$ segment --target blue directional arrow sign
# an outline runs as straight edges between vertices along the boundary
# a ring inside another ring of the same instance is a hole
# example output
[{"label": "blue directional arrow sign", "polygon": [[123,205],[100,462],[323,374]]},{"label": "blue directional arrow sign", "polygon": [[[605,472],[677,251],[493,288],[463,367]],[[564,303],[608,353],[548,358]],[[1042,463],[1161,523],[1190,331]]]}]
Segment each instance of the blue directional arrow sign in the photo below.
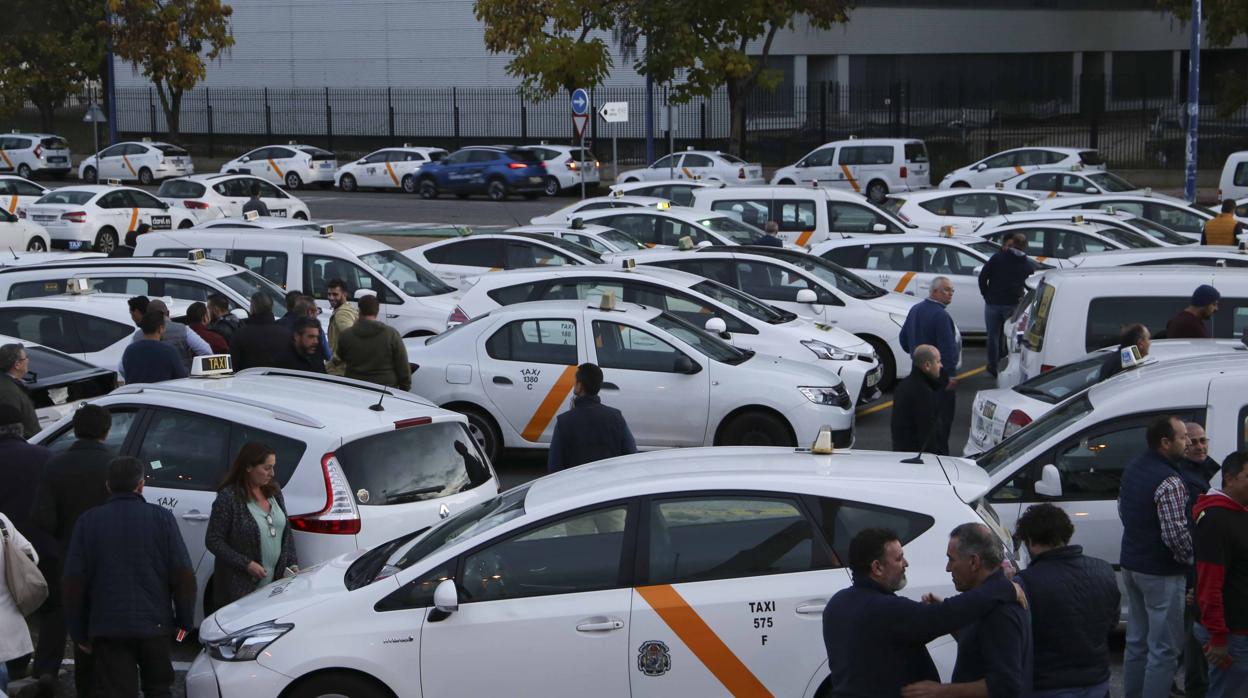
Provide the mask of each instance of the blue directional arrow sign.
[{"label": "blue directional arrow sign", "polygon": [[586,91],[582,88],[578,88],[572,93],[571,102],[572,113],[578,116],[588,115],[590,103],[589,97]]}]

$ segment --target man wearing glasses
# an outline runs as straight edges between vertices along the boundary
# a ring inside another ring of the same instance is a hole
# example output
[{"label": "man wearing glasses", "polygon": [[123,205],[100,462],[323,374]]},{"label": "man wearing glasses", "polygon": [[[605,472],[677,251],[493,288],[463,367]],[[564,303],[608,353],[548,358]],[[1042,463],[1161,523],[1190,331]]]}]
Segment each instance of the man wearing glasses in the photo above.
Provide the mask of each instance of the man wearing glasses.
[{"label": "man wearing glasses", "polygon": [[25,385],[25,377],[29,371],[29,356],[21,343],[14,343],[0,346],[0,371],[4,377],[0,379],[0,404],[9,404],[20,411],[24,438],[29,439],[40,430],[38,419],[34,405]]},{"label": "man wearing glasses", "polygon": [[[1177,466],[1188,494],[1187,509],[1189,516],[1189,528],[1194,529],[1195,522],[1191,512],[1197,498],[1209,490],[1210,482],[1221,466],[1208,455],[1209,441],[1203,426],[1195,422],[1186,422],[1186,429],[1190,443]],[[1194,566],[1190,571],[1188,577],[1184,624],[1186,636],[1183,655],[1185,676],[1184,687],[1188,695],[1203,695],[1208,688],[1208,671],[1202,644],[1193,636],[1192,628],[1199,618],[1199,612],[1195,605],[1194,590],[1196,580]]]}]

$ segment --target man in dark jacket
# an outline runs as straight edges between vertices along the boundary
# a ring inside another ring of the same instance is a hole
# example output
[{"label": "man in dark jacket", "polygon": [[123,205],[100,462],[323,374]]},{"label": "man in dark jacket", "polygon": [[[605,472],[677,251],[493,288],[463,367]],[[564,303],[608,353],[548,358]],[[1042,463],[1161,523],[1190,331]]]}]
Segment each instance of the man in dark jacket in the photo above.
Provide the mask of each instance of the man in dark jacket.
[{"label": "man in dark jacket", "polygon": [[258,291],[251,296],[250,317],[234,334],[230,346],[234,371],[239,371],[249,368],[274,366],[280,356],[287,352],[291,341],[289,331],[276,323],[272,310],[272,300],[267,294]]},{"label": "man in dark jacket", "polygon": [[245,217],[247,213],[254,211],[260,216],[270,216],[270,212],[267,206],[261,198],[261,190],[258,183],[253,183],[251,187],[249,200],[245,202],[242,208],[242,213]]},{"label": "man in dark jacket", "polygon": [[[1183,653],[1184,673],[1183,689],[1190,698],[1206,698],[1209,686],[1208,667],[1204,657],[1202,643],[1196,638],[1195,627],[1199,621],[1198,609],[1195,600],[1195,589],[1197,581],[1196,569],[1194,565],[1187,572],[1187,602],[1185,606],[1184,626],[1185,638]],[[1212,478],[1217,474],[1220,468],[1219,464],[1208,456],[1208,438],[1202,425],[1189,421],[1186,425],[1188,440],[1188,446],[1183,457],[1176,464],[1187,490],[1187,511],[1192,513],[1200,496],[1209,491]],[[1194,535],[1195,518],[1193,513],[1189,520]]]},{"label": "man in dark jacket", "polygon": [[764,234],[753,242],[754,245],[777,247],[784,248],[784,243],[778,234],[779,230],[778,223],[772,219],[766,222],[764,229]]},{"label": "man in dark jacket", "polygon": [[[28,443],[23,435],[22,415],[19,409],[9,404],[0,404],[0,514],[7,516],[14,528],[26,536],[38,552],[40,569],[47,575],[46,558],[52,546],[46,535],[40,535],[32,524],[30,513],[30,503],[34,498],[40,477],[51,452],[44,447]],[[10,677],[25,673],[28,655],[8,661]]]},{"label": "man in dark jacket", "polygon": [[65,564],[64,595],[68,630],[75,643],[93,655],[97,689],[104,696],[137,696],[141,675],[143,696],[170,696],[175,676],[171,662],[169,637],[177,630],[192,630],[196,584],[189,556],[172,513],[142,498],[144,463],[133,457],[118,457],[109,463],[107,486],[111,494],[106,503],[83,514],[76,525]]},{"label": "man in dark jacket", "polygon": [[1004,325],[1015,309],[1025,292],[1025,280],[1034,272],[1034,266],[1025,253],[1027,243],[1026,236],[1021,232],[1015,232],[1005,238],[1002,249],[996,252],[983,266],[978,277],[979,288],[985,302],[984,314],[987,331],[987,371],[992,377],[997,377],[999,361],[1002,355]]},{"label": "man in dark jacket", "polygon": [[1136,323],[1126,327],[1120,336],[1118,350],[1108,354],[1103,361],[1098,376],[1098,381],[1103,381],[1122,371],[1123,367],[1121,355],[1122,350],[1134,346],[1138,349],[1141,358],[1147,357],[1151,344],[1151,335],[1147,327],[1140,323]]},{"label": "man in dark jacket", "polygon": [[1032,620],[1034,696],[1038,698],[1105,698],[1109,693],[1110,663],[1108,636],[1119,622],[1121,597],[1113,567],[1106,561],[1084,555],[1082,546],[1069,544],[1075,528],[1065,510],[1048,503],[1029,506],[1016,524],[1015,537],[1026,545],[1031,564],[1018,575],[1027,595]]},{"label": "man in dark jacket", "polygon": [[1218,311],[1220,296],[1220,292],[1212,286],[1207,284],[1202,284],[1193,293],[1188,306],[1173,317],[1167,324],[1165,337],[1169,339],[1192,338],[1196,339],[1211,338],[1205,323]]},{"label": "man in dark jacket", "polygon": [[210,329],[207,324],[208,316],[208,310],[206,304],[202,302],[194,302],[187,308],[187,327],[207,343],[214,354],[229,354],[229,344],[222,335]]},{"label": "man in dark jacket", "polygon": [[[292,299],[288,293],[287,312],[277,322],[288,330],[294,332],[296,321],[301,318],[310,318],[319,322],[318,316],[320,312],[313,297],[295,292],[296,296]],[[320,335],[318,350],[323,360],[328,361],[330,356],[327,340],[324,331]]]},{"label": "man in dark jacket", "polygon": [[1121,478],[1118,510],[1122,525],[1120,562],[1128,606],[1124,660],[1124,689],[1127,696],[1168,696],[1176,672],[1183,639],[1183,622],[1187,571],[1192,562],[1192,546],[1187,509],[1187,490],[1176,464],[1183,457],[1188,445],[1186,425],[1177,416],[1156,418],[1147,426],[1146,435],[1148,450],[1127,465]]},{"label": "man in dark jacket", "polygon": [[353,326],[342,333],[338,341],[337,355],[346,366],[345,376],[407,391],[411,389],[411,371],[406,350],[402,340],[395,329],[379,321],[380,303],[375,295],[367,295],[359,300],[359,318]]},{"label": "man in dark jacket", "polygon": [[1017,595],[1016,587],[1002,576],[943,602],[922,603],[896,595],[906,584],[905,570],[908,566],[897,534],[889,529],[869,528],[858,532],[850,541],[848,561],[854,585],[838,592],[825,607],[823,614],[823,636],[828,659],[832,695],[838,698],[894,698],[901,695],[902,687],[917,682],[939,680],[938,672],[925,646],[928,642],[972,623],[1002,604],[1015,603]]},{"label": "man in dark jacket", "polygon": [[[48,560],[45,576],[49,583],[49,598],[40,610],[38,643],[35,649],[32,674],[40,679],[40,689],[51,690],[63,659],[66,631],[61,592],[61,565],[68,552],[72,534],[78,519],[84,512],[104,503],[108,497],[106,482],[113,453],[105,443],[111,430],[112,418],[107,408],[94,404],[88,404],[78,408],[73,417],[74,443],[48,461],[34,501],[33,516],[36,526],[55,541],[55,553],[40,558],[41,566]],[[75,647],[75,683],[78,695],[84,698],[92,694],[91,656]]]},{"label": "man in dark jacket", "polygon": [[19,411],[23,428],[23,438],[29,438],[40,431],[37,413],[24,381],[25,376],[29,371],[29,355],[21,343],[14,343],[0,346],[0,405],[10,405]]},{"label": "man in dark jacket", "polygon": [[241,327],[242,321],[231,312],[230,301],[226,296],[218,293],[208,296],[207,306],[209,314],[208,329],[221,335],[228,345],[232,340],[234,334]]},{"label": "man in dark jacket", "polygon": [[947,277],[937,276],[932,279],[928,298],[911,308],[900,332],[899,341],[903,350],[911,354],[919,345],[928,344],[938,348],[942,362],[941,376],[942,388],[937,394],[937,409],[939,417],[938,437],[936,443],[940,453],[949,453],[948,441],[956,411],[956,372],[960,359],[960,345],[955,324],[946,307],[953,301],[954,289],[952,283]]},{"label": "man in dark jacket", "polygon": [[[136,326],[140,325],[143,317],[150,312],[158,312],[164,315],[165,323],[165,331],[160,341],[170,346],[176,351],[185,372],[189,372],[194,357],[209,355],[213,353],[209,344],[185,325],[172,320],[170,311],[165,302],[159,299],[148,299],[144,296],[137,296],[128,301],[132,318]],[[137,342],[143,339],[143,332],[141,328],[136,330],[132,336],[132,342]]]},{"label": "man in dark jacket", "polygon": [[279,356],[275,365],[280,368],[303,371],[322,374],[326,373],[325,362],[321,357],[320,350],[321,326],[317,320],[307,317],[300,317],[293,324],[290,346],[285,353]]},{"label": "man in dark jacket", "polygon": [[1196,628],[1197,637],[1204,644],[1204,653],[1209,665],[1209,698],[1228,698],[1248,694],[1248,469],[1243,454],[1233,453],[1224,461],[1222,472],[1222,490],[1213,490],[1200,497],[1195,508],[1196,523],[1195,546],[1197,573],[1197,597],[1201,622]]},{"label": "man in dark jacket", "polygon": [[167,320],[165,314],[154,308],[149,310],[140,323],[141,339],[133,342],[123,352],[121,364],[122,372],[128,384],[155,383],[186,377],[188,373],[174,347],[163,342],[168,326],[177,324]]},{"label": "man in dark jacket", "polygon": [[593,363],[584,363],[577,367],[573,389],[573,408],[557,416],[548,457],[548,471],[552,472],[603,459],[631,454],[637,451],[634,439],[620,410],[602,404],[599,395],[603,380],[602,369]]},{"label": "man in dark jacket", "polygon": [[913,351],[913,363],[910,374],[898,384],[895,390],[891,418],[892,450],[897,451],[934,453],[938,455],[947,455],[947,448],[943,449],[939,437],[937,396],[941,388],[940,376],[942,365],[939,350],[930,345],[920,345]]}]

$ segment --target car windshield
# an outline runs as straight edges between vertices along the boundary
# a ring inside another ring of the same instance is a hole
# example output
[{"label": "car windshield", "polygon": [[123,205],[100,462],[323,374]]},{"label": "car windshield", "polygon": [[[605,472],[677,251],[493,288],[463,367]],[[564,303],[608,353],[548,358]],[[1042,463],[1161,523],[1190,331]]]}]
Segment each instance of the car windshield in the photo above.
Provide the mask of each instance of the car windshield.
[{"label": "car windshield", "polygon": [[1051,404],[1055,404],[1087,389],[1097,382],[1106,356],[1113,350],[1103,350],[1094,353],[1090,356],[1041,374],[1014,387],[1015,392]]},{"label": "car windshield", "polygon": [[413,297],[422,297],[450,293],[455,290],[415,263],[394,250],[384,250],[364,255],[360,258],[366,265],[383,276],[407,295]]},{"label": "car windshield", "polygon": [[1133,228],[1163,242],[1173,245],[1182,245],[1193,244],[1195,241],[1174,231],[1163,225],[1142,217],[1132,218],[1129,223]]},{"label": "car windshield", "polygon": [[249,270],[245,270],[238,273],[219,278],[221,282],[244,298],[249,300],[256,291],[262,292],[273,300],[273,309],[275,317],[280,317],[285,313],[286,305],[285,292],[278,286],[261,276]]},{"label": "car windshield", "polygon": [[889,197],[879,204],[880,208],[893,215],[897,215],[906,202],[905,198],[895,197]]},{"label": "car windshield", "polygon": [[762,230],[727,216],[715,216],[699,219],[698,223],[704,227],[725,237],[741,245],[747,245],[755,243],[764,234]]},{"label": "car windshield", "polygon": [[713,360],[735,365],[741,363],[751,357],[755,352],[741,350],[668,313],[664,312],[649,321],[650,324],[674,336]]},{"label": "car windshield", "polygon": [[692,290],[696,291],[751,317],[773,325],[782,324],[796,318],[795,314],[780,311],[757,300],[733,288],[712,280],[706,280],[692,286]]},{"label": "car windshield", "polygon": [[1106,227],[1096,231],[1101,235],[1105,237],[1129,248],[1149,248],[1161,246],[1154,239],[1140,233],[1133,231],[1110,227]]},{"label": "car windshield", "polygon": [[857,299],[865,300],[879,298],[889,292],[865,280],[841,266],[821,257],[793,251],[780,254],[772,252],[764,252],[770,256],[774,256],[815,275],[819,280]]},{"label": "car windshield", "polygon": [[1139,188],[1117,175],[1107,172],[1090,174],[1086,177],[1106,192],[1114,193],[1135,190]]},{"label": "car windshield", "polygon": [[1014,463],[1016,457],[1024,457],[1036,445],[1060,432],[1092,412],[1093,407],[1086,394],[1063,404],[1029,425],[1021,429],[980,456],[975,460],[991,477],[1008,465]]},{"label": "car windshield", "polygon": [[719,153],[718,156],[723,160],[727,162],[732,164],[743,165],[748,164],[746,161],[734,155],[725,153]]},{"label": "car windshield", "polygon": [[609,229],[598,233],[598,237],[606,241],[611,243],[622,250],[637,249],[647,249],[645,244],[628,234],[618,230],[613,229]]},{"label": "car windshield", "polygon": [[990,257],[1000,250],[1001,246],[997,243],[985,240],[985,241],[967,243],[968,247],[988,257]]},{"label": "car windshield", "polygon": [[97,195],[93,192],[89,192],[68,190],[56,190],[44,195],[35,204],[59,204],[82,205],[87,203]]}]

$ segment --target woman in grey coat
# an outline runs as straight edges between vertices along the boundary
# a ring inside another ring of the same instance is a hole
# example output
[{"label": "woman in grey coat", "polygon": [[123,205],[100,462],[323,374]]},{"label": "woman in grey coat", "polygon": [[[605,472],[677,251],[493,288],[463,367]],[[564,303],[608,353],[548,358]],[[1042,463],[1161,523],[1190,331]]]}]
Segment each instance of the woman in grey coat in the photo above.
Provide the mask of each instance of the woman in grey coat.
[{"label": "woman in grey coat", "polygon": [[215,557],[214,575],[212,580],[213,608],[219,608],[247,595],[261,586],[296,571],[296,557],[292,533],[287,520],[285,503],[274,475],[276,457],[273,449],[260,442],[248,442],[241,449],[214,502],[206,535],[206,547]]}]

